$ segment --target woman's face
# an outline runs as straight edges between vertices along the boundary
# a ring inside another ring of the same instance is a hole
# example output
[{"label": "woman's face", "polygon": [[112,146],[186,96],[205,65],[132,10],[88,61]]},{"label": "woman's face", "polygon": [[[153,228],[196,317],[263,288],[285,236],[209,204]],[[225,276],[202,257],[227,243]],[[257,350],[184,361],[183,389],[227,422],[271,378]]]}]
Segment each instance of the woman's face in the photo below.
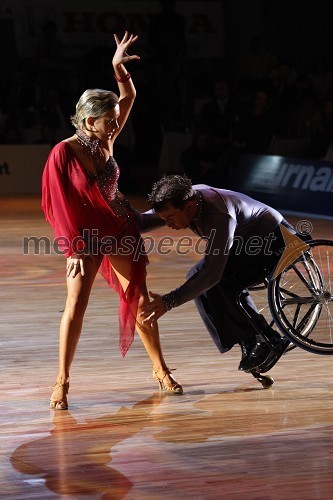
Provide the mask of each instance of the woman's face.
[{"label": "woman's face", "polygon": [[115,107],[106,113],[101,117],[94,120],[94,127],[97,131],[93,133],[100,139],[103,140],[110,140],[115,131],[119,128],[118,121],[117,121],[119,117],[120,113],[120,109],[118,103]]}]

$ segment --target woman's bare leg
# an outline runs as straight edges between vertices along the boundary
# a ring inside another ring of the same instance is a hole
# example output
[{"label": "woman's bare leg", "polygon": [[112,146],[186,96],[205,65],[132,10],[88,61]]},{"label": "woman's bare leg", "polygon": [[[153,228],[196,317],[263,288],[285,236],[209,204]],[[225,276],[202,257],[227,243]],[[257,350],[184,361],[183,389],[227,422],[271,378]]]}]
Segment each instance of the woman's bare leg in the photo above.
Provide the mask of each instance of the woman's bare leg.
[{"label": "woman's bare leg", "polygon": [[152,362],[153,370],[156,371],[165,370],[167,366],[163,356],[160,341],[159,331],[157,323],[152,326],[147,324],[143,325],[142,322],[142,318],[139,317],[140,312],[142,312],[149,301],[148,292],[143,288],[139,300],[139,304],[137,317],[136,322],[136,329],[150,358]]},{"label": "woman's bare leg", "polygon": [[52,401],[60,401],[66,398],[66,394],[68,390],[68,386],[70,370],[82,329],[83,318],[86,310],[92,286],[94,281],[101,261],[101,257],[92,257],[88,256],[85,260],[84,264],[85,268],[85,272],[84,276],[80,273],[74,278],[71,276],[67,278],[67,298],[65,308],[60,325],[59,352],[59,367],[56,386],[51,398]]},{"label": "woman's bare leg", "polygon": [[157,323],[154,323],[153,326],[146,324],[142,326],[142,319],[138,315],[144,310],[146,305],[149,301],[148,293],[146,287],[145,288],[140,297],[136,325],[136,329],[151,360],[155,379],[159,381],[161,388],[178,393],[183,393],[182,388],[178,382],[172,376],[169,369],[166,364],[163,356],[160,341],[159,331]]},{"label": "woman's bare leg", "polygon": [[[163,382],[165,386],[173,387],[175,385],[175,381],[172,376],[168,371],[168,368],[163,356],[160,341],[159,331],[157,323],[154,323],[153,326],[147,324],[143,325],[142,320],[139,315],[145,308],[146,305],[149,301],[149,297],[145,281],[141,287],[138,309],[136,319],[136,329],[151,361],[154,373],[157,378],[164,381]],[[131,258],[113,256],[109,258],[112,266],[124,290],[126,290],[129,283],[130,272],[131,268]]]}]

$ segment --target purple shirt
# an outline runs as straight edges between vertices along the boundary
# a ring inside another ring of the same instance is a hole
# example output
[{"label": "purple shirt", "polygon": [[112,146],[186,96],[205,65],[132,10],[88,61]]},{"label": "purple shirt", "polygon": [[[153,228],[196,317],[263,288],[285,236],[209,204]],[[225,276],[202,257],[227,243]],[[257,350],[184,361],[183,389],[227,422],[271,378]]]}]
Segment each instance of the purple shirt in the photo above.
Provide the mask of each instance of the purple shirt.
[{"label": "purple shirt", "polygon": [[174,305],[178,306],[193,299],[218,283],[221,279],[235,237],[241,238],[246,241],[252,237],[254,246],[258,240],[253,237],[264,237],[274,230],[284,219],[278,211],[264,204],[241,193],[200,184],[192,187],[203,198],[202,213],[191,227],[201,236],[208,239],[206,252],[199,270],[182,285],[173,291]]}]

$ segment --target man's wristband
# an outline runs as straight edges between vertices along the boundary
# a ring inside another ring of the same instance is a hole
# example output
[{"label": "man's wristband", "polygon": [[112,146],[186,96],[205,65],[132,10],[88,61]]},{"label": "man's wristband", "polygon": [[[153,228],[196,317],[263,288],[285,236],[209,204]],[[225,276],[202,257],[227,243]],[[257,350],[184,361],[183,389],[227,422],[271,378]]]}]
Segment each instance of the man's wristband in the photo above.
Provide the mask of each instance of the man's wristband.
[{"label": "man's wristband", "polygon": [[162,295],[162,301],[166,312],[177,306],[176,295],[175,291],[172,291],[167,294]]}]

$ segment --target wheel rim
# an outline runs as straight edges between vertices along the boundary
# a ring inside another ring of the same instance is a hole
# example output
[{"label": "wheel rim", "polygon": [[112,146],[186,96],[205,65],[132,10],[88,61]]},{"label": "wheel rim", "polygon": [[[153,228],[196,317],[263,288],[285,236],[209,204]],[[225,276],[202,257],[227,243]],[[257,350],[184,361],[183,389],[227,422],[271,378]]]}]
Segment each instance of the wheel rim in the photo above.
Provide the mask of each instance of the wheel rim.
[{"label": "wheel rim", "polygon": [[332,295],[333,283],[333,242],[322,240],[311,241],[309,250],[305,252],[289,266],[275,279],[269,283],[269,300],[272,316],[279,329],[295,344],[312,352],[327,354],[333,354],[333,299]]}]

